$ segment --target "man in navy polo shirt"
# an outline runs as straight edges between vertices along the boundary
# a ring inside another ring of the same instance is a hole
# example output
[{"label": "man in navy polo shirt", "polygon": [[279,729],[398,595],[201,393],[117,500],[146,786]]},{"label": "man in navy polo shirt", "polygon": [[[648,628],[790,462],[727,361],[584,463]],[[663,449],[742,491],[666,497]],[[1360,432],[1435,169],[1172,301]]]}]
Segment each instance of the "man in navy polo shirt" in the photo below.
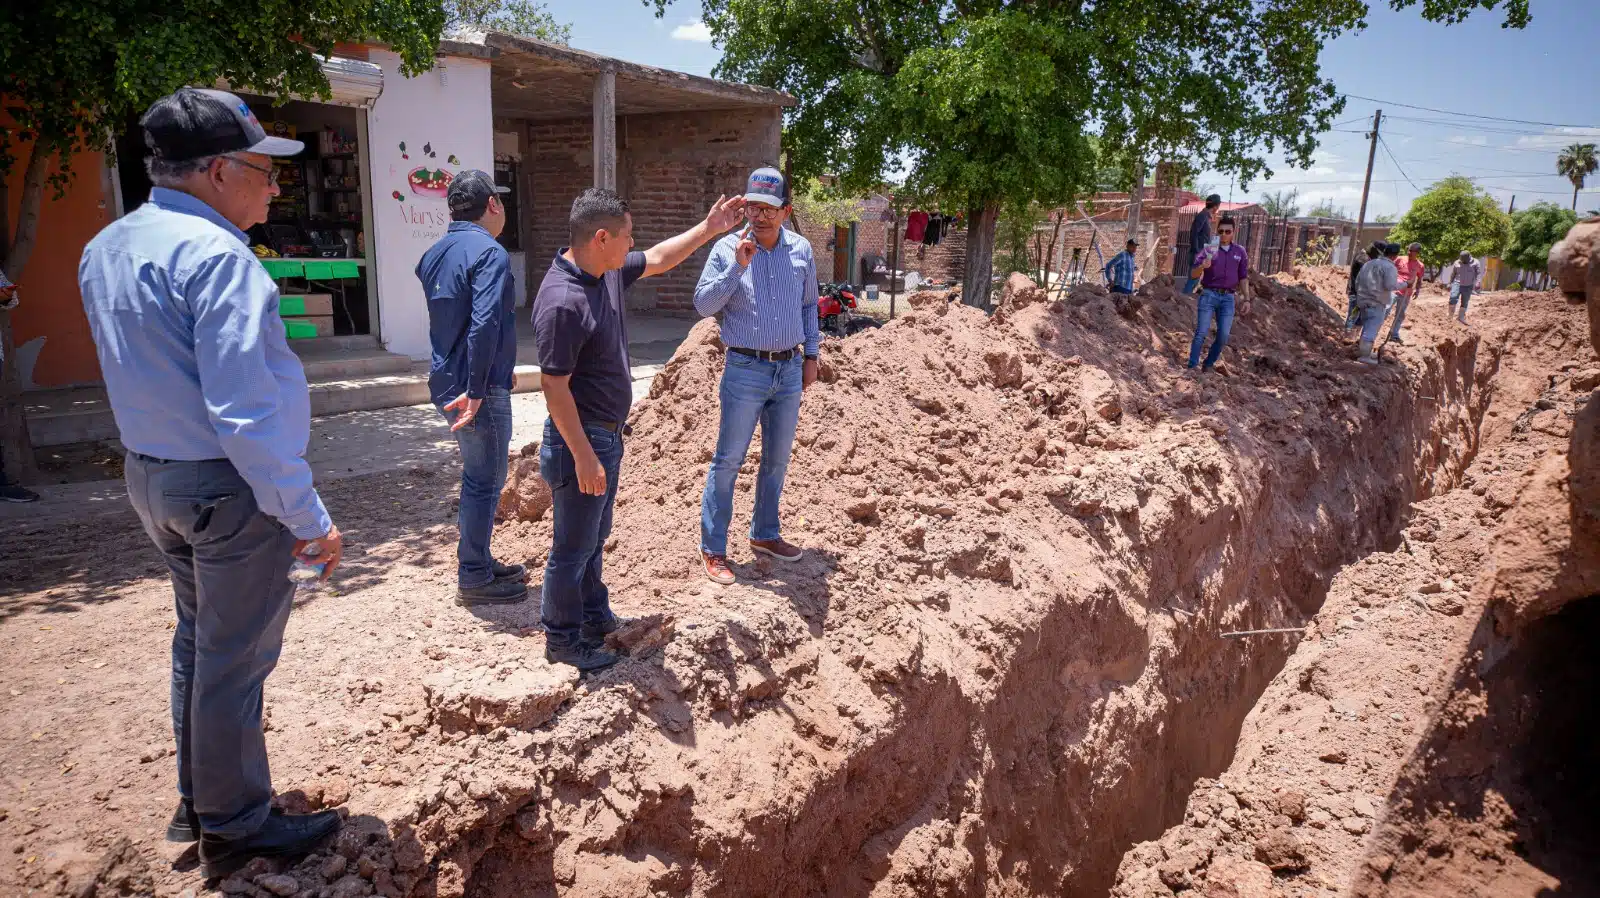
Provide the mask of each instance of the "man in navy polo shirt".
[{"label": "man in navy polo shirt", "polygon": [[501,604],[519,602],[526,596],[526,569],[520,564],[500,564],[490,554],[490,540],[498,501],[506,479],[512,423],[510,398],[515,364],[514,288],[508,254],[495,240],[506,224],[506,210],[497,195],[504,192],[485,171],[468,169],[458,173],[449,186],[447,199],[453,220],[446,235],[423,255],[415,271],[427,295],[432,353],[429,382],[431,399],[451,426],[462,456],[462,476],[458,512],[458,604]]},{"label": "man in navy polo shirt", "polygon": [[546,660],[588,671],[607,667],[619,658],[603,646],[604,637],[626,622],[612,613],[602,575],[603,546],[610,532],[632,393],[624,294],[633,281],[667,272],[740,220],[745,199],[721,197],[700,224],[643,252],[633,252],[632,222],[627,203],[609,189],[589,188],[574,201],[569,218],[570,245],[557,252],[532,304],[537,353],[549,412],[540,449],[541,474],[553,490],[553,544],[545,569],[541,614],[546,636]]}]

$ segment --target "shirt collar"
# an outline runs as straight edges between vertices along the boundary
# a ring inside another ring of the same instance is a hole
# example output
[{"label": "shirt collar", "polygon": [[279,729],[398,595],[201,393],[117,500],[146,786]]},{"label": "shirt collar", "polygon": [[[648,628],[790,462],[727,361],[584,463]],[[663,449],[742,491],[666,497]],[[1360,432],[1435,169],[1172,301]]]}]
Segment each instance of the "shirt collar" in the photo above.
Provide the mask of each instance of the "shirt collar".
[{"label": "shirt collar", "polygon": [[248,244],[248,239],[243,231],[230,222],[206,202],[188,193],[164,187],[156,186],[151,189],[150,201],[161,208],[203,218],[216,224],[232,234],[242,242]]},{"label": "shirt collar", "polygon": [[571,248],[562,246],[555,254],[553,264],[558,267],[570,277],[587,286],[593,286],[601,283],[601,279],[590,275],[565,257],[565,253]]},{"label": "shirt collar", "polygon": [[780,232],[779,239],[770,250],[760,245],[759,241],[757,241],[757,249],[763,252],[775,252],[780,247],[792,245],[793,239],[797,235],[787,227],[780,227]]},{"label": "shirt collar", "polygon": [[471,221],[452,221],[446,230],[451,233],[467,231],[475,229],[482,232],[484,235],[492,237],[479,223]]}]

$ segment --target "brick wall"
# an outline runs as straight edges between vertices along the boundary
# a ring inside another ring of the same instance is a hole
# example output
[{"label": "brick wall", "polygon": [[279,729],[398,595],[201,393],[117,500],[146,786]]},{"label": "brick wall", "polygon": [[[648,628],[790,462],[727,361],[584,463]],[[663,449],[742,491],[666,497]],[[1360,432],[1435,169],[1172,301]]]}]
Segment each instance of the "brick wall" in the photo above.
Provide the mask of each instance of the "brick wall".
[{"label": "brick wall", "polygon": [[[781,121],[778,108],[691,112],[621,117],[617,127],[619,193],[631,204],[636,247],[642,249],[696,225],[719,195],[741,193],[750,170],[777,162]],[[529,157],[523,161],[527,176],[532,229],[527,242],[533,284],[539,282],[551,256],[567,243],[567,222],[573,199],[592,183],[592,121],[587,118],[529,124]],[[670,273],[636,283],[627,299],[630,308],[692,312],[692,293],[710,249],[704,247]]]}]

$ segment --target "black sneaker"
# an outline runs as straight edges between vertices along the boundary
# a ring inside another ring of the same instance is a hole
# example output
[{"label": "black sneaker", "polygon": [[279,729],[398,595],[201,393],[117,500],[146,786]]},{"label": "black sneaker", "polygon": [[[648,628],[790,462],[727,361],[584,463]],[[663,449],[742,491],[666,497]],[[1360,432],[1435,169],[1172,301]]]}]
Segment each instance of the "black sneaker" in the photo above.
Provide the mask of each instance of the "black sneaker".
[{"label": "black sneaker", "polygon": [[602,643],[605,637],[614,632],[636,622],[637,618],[613,615],[607,622],[599,625],[592,625],[585,623],[581,628],[581,637],[585,642],[596,643]]},{"label": "black sneaker", "polygon": [[589,672],[607,668],[621,660],[620,656],[598,645],[587,642],[581,642],[576,645],[566,646],[546,645],[545,656],[547,662],[571,665],[582,672]]},{"label": "black sneaker", "polygon": [[491,570],[495,580],[526,580],[528,573],[527,568],[521,564],[503,564],[497,561],[492,563]]},{"label": "black sneaker", "polygon": [[524,601],[528,591],[527,584],[519,580],[505,580],[497,579],[476,587],[458,587],[456,604],[464,606],[483,604],[512,604]]},{"label": "black sneaker", "polygon": [[340,827],[341,819],[337,811],[328,810],[306,815],[271,815],[257,832],[241,838],[227,839],[204,833],[200,839],[199,854],[206,879],[222,878],[244,867],[254,857],[286,857],[306,854]]},{"label": "black sneaker", "polygon": [[0,484],[0,501],[15,503],[29,503],[38,501],[40,497],[36,492],[14,484]]}]

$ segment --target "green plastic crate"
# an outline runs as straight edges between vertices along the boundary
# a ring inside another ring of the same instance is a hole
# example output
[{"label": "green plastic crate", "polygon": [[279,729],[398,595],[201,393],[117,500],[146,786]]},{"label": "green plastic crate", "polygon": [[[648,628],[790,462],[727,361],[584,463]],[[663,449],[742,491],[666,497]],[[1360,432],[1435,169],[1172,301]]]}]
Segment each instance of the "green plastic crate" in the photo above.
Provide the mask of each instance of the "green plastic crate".
[{"label": "green plastic crate", "polygon": [[294,277],[303,276],[304,264],[299,260],[268,258],[259,260],[272,278]]},{"label": "green plastic crate", "polygon": [[325,261],[305,261],[304,266],[304,277],[309,280],[326,280],[334,278],[333,263]]},{"label": "green plastic crate", "polygon": [[329,263],[332,270],[331,276],[336,279],[352,279],[361,277],[360,266],[354,261],[342,260]]},{"label": "green plastic crate", "polygon": [[285,325],[288,339],[300,339],[313,338],[317,336],[317,330],[314,324],[300,321],[286,320]]},{"label": "green plastic crate", "polygon": [[308,314],[303,296],[282,296],[280,300],[280,316],[303,316]]}]

